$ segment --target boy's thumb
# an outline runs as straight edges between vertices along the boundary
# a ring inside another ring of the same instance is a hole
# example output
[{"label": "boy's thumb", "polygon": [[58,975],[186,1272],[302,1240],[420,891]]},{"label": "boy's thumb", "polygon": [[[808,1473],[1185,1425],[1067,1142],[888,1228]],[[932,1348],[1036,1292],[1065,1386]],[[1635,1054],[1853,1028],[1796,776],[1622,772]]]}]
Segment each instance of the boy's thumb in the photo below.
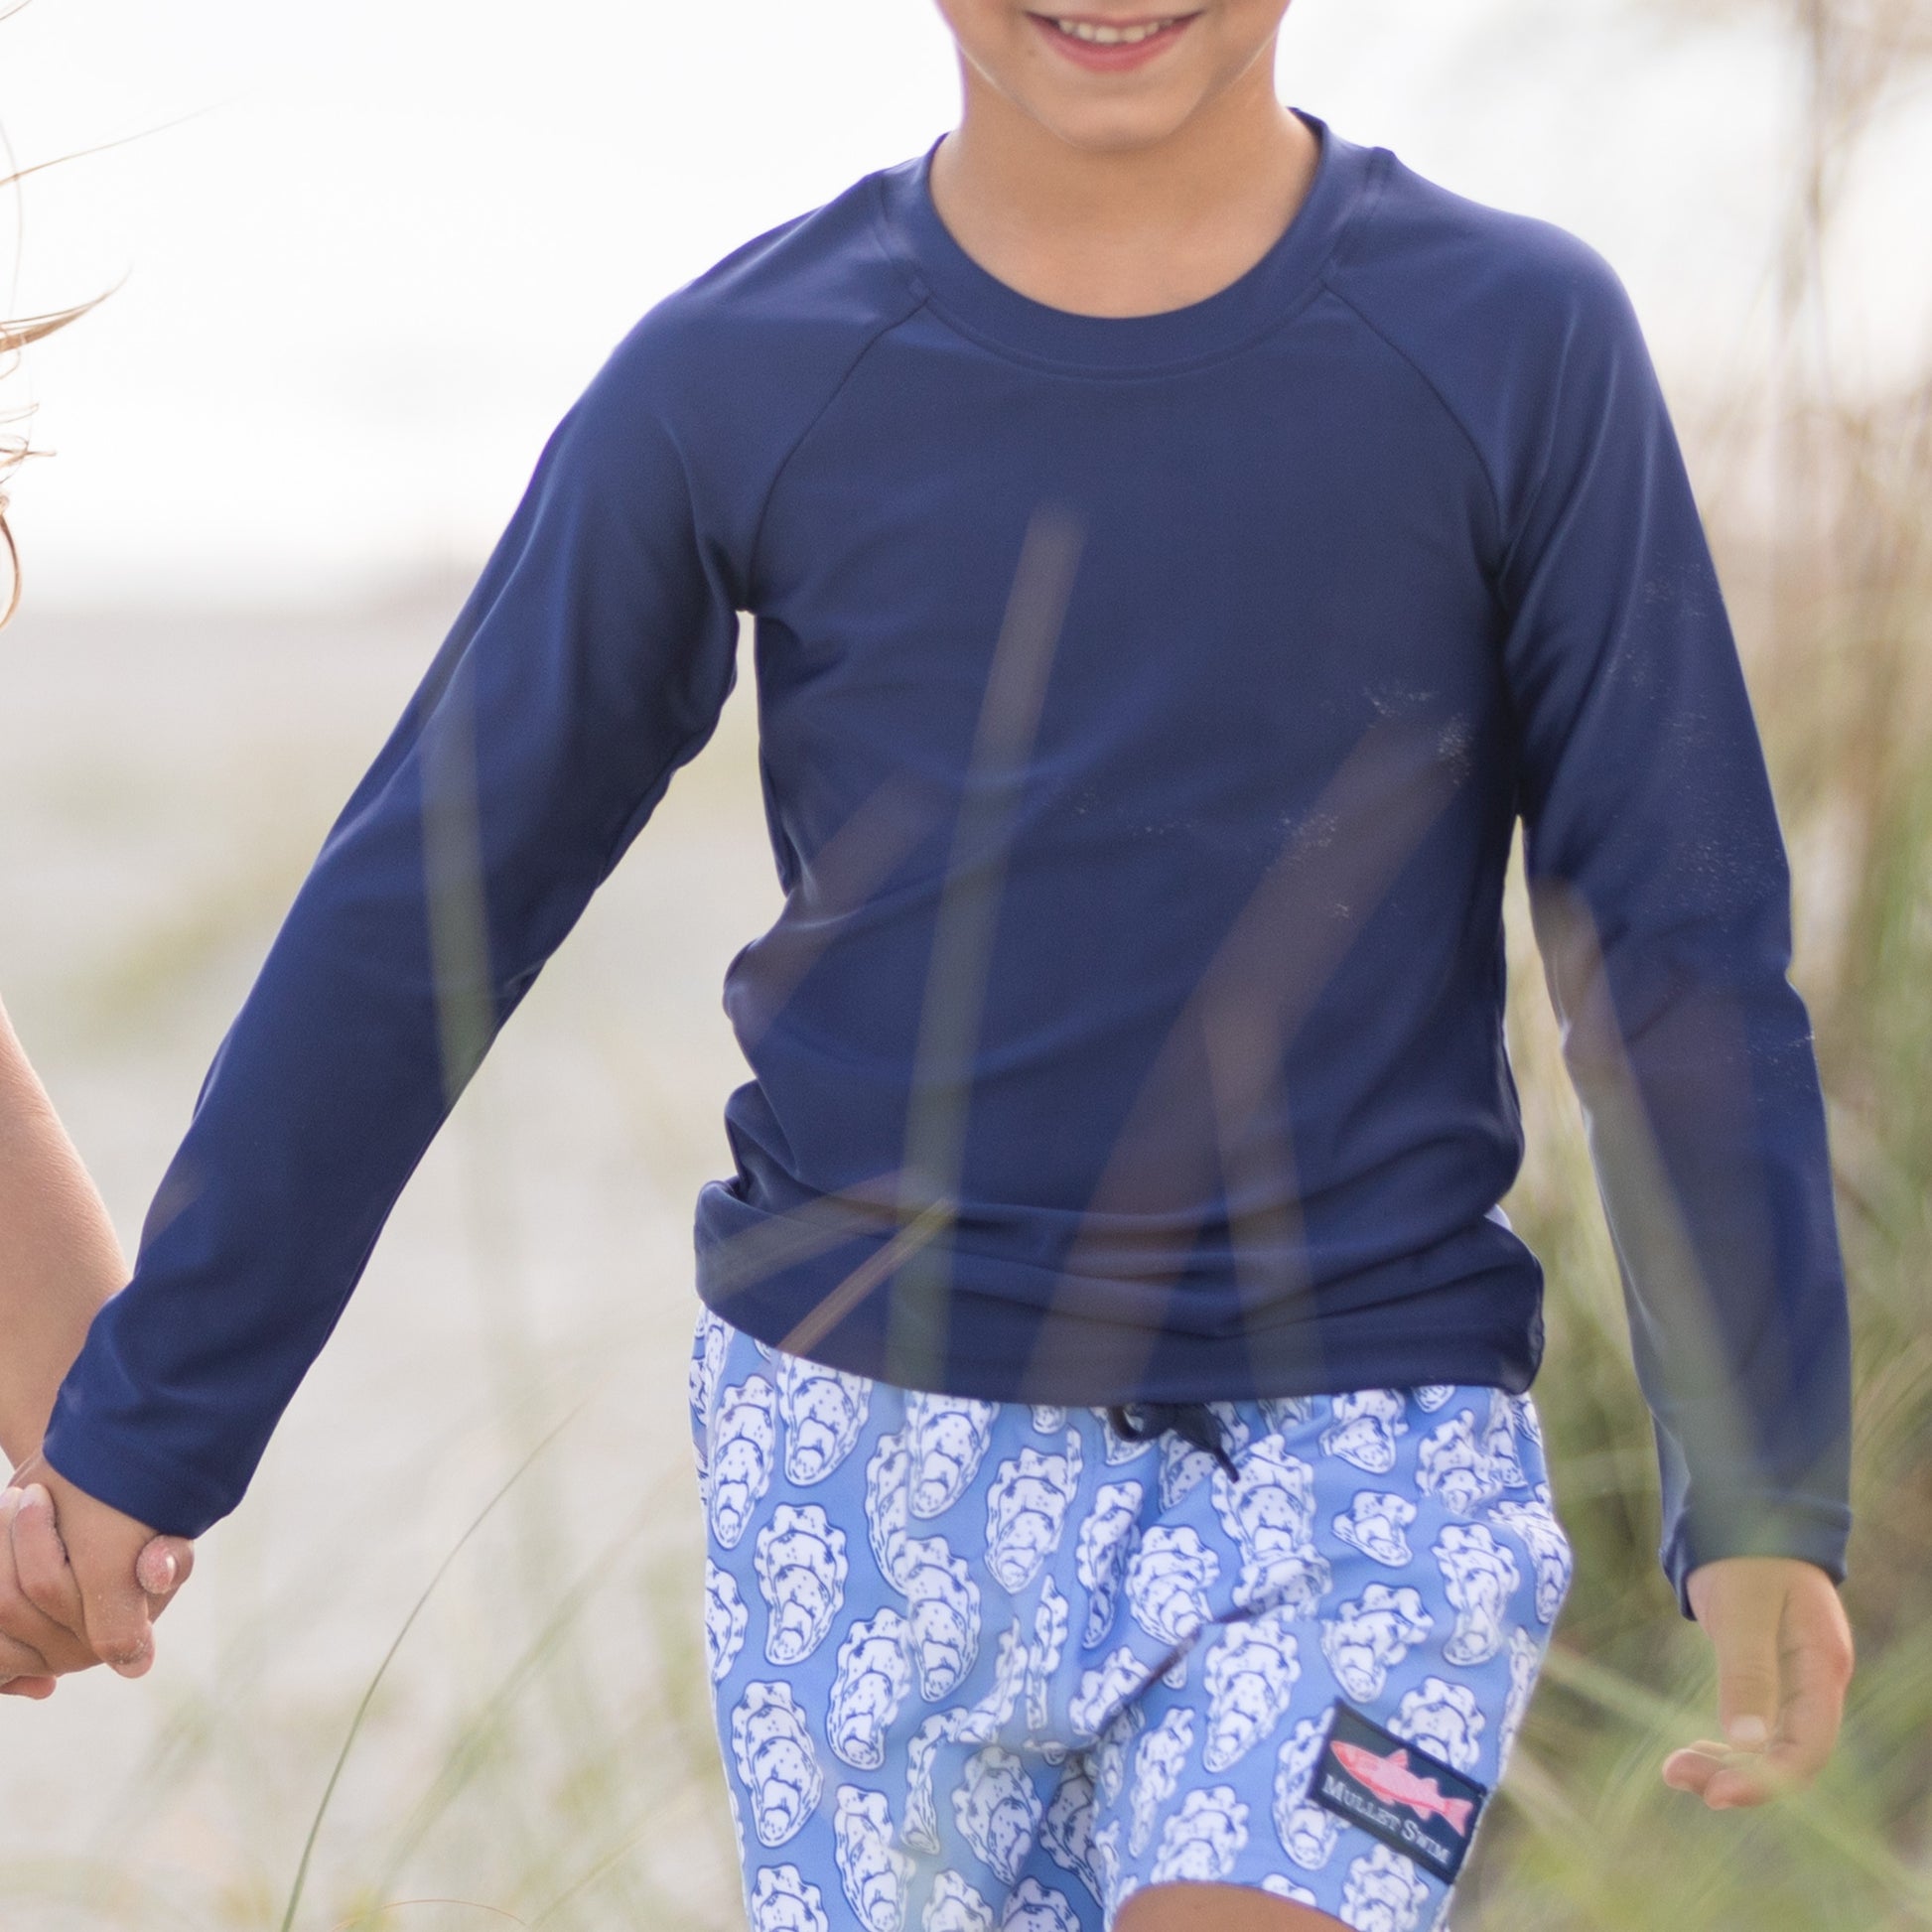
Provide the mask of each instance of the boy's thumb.
[{"label": "boy's thumb", "polygon": [[153,1660],[153,1638],[146,1593],[133,1575],[124,1580],[91,1589],[83,1587],[82,1600],[86,1641],[99,1659],[125,1678],[143,1676]]},{"label": "boy's thumb", "polygon": [[144,1545],[136,1561],[136,1580],[143,1591],[150,1596],[167,1599],[188,1580],[194,1565],[193,1543],[184,1537],[156,1536]]}]

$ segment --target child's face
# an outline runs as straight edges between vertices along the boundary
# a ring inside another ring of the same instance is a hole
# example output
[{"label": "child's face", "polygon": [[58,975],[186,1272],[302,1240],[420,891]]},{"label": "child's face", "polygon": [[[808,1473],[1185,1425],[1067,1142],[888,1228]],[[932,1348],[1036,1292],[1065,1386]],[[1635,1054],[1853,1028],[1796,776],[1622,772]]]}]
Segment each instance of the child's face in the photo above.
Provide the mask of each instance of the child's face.
[{"label": "child's face", "polygon": [[1290,0],[1180,0],[1166,11],[1157,0],[1071,0],[1071,11],[1057,11],[1050,0],[937,0],[962,54],[969,95],[985,87],[1075,148],[1117,151],[1156,144],[1168,138],[1269,56]]}]

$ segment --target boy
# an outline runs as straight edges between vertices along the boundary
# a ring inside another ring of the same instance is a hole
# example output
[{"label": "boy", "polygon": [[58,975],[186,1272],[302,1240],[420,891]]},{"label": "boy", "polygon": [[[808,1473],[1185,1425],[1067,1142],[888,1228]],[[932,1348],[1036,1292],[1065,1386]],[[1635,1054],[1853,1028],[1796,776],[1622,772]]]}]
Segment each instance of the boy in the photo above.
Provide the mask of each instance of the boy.
[{"label": "boy", "polygon": [[1665,1774],[1717,1807],[1758,1802],[1830,1749],[1851,1656],[1841,1610],[1849,1356],[1820,1101],[1804,1011],[1789,983],[1785,861],[1719,589],[1637,326],[1613,274],[1573,237],[1454,198],[1273,96],[1281,0],[1206,0],[1166,15],[948,0],[966,111],[936,148],[747,246],[651,312],[569,415],[414,705],[338,824],[220,1056],[152,1216],[133,1284],[96,1321],[28,1477],[58,1503],[75,1581],[41,1606],[137,1660],[147,1639],[126,1576],[148,1527],[196,1534],[235,1506],[275,1420],[336,1319],[392,1200],[490,1037],[715,719],[732,680],[736,612],[757,613],[762,766],[785,914],[732,963],[725,1001],[756,1075],[726,1108],[737,1173],[700,1196],[693,1409],[710,1536],[706,1622],[719,1725],[757,1932],[1411,1927],[1438,1921],[1524,1708],[1569,1577],[1531,1403],[1540,1272],[1497,1208],[1522,1151],[1501,1032],[1500,881],[1520,813],[1547,968],[1590,1125],[1665,1468],[1667,1571],[1717,1646],[1724,1739],[1676,1755]]}]

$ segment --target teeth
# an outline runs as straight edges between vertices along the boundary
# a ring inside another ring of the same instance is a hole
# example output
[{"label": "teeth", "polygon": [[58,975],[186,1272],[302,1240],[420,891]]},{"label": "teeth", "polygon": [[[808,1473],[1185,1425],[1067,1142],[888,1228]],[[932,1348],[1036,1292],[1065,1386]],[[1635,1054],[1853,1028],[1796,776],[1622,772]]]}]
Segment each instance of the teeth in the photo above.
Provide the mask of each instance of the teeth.
[{"label": "teeth", "polygon": [[1059,18],[1055,23],[1060,32],[1087,43],[1104,46],[1138,44],[1173,26],[1174,18],[1136,26],[1112,27]]}]

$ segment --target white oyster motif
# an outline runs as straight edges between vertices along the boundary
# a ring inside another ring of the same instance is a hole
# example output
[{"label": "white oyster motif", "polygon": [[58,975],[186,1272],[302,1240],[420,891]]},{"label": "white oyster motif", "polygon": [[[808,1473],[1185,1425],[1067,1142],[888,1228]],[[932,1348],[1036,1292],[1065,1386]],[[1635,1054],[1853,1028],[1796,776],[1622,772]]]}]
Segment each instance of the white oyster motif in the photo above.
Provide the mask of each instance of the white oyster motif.
[{"label": "white oyster motif", "polygon": [[1322,1453],[1335,1456],[1371,1474],[1386,1474],[1394,1467],[1397,1455],[1396,1438],[1406,1432],[1405,1404],[1400,1391],[1371,1389],[1333,1396],[1331,1403],[1331,1422],[1319,1438]]},{"label": "white oyster motif", "polygon": [[1480,1757],[1479,1734],[1487,1726],[1472,1688],[1430,1675],[1419,1689],[1406,1694],[1387,1728],[1460,1771],[1473,1771]]},{"label": "white oyster motif", "polygon": [[802,1714],[788,1684],[754,1682],[732,1712],[730,1727],[735,1763],[752,1808],[754,1829],[761,1845],[774,1848],[794,1836],[817,1805],[822,1791],[822,1776]]},{"label": "white oyster motif", "polygon": [[1212,1498],[1224,1529],[1243,1554],[1242,1569],[1233,1593],[1242,1607],[1281,1607],[1295,1614],[1309,1614],[1332,1585],[1329,1563],[1317,1553],[1313,1539],[1314,1501],[1312,1468],[1271,1437],[1256,1445],[1244,1461],[1238,1483],[1216,1468],[1212,1480]]},{"label": "white oyster motif", "polygon": [[1228,1785],[1188,1791],[1179,1810],[1167,1820],[1149,1878],[1155,1884],[1179,1881],[1218,1882],[1226,1879],[1247,1840],[1248,1808]]},{"label": "white oyster motif", "polygon": [[708,1669],[713,1682],[721,1682],[729,1673],[743,1644],[750,1614],[732,1576],[705,1559],[705,1596],[704,1623]]},{"label": "white oyster motif", "polygon": [[1415,1932],[1431,1893],[1413,1862],[1384,1846],[1379,1845],[1350,1863],[1341,1904],[1342,1921],[1356,1932]]},{"label": "white oyster motif", "polygon": [[940,1515],[962,1496],[976,1474],[988,1449],[998,1404],[917,1391],[907,1394],[905,1411],[907,1442],[912,1473],[909,1507],[912,1517],[926,1521]]},{"label": "white oyster motif", "polygon": [[788,1355],[780,1360],[777,1375],[778,1412],[784,1429],[783,1465],[787,1479],[798,1486],[811,1486],[827,1478],[856,1447],[868,1415],[872,1383],[867,1379]]},{"label": "white oyster motif", "polygon": [[1082,1462],[1078,1432],[1067,1431],[1063,1455],[1044,1454],[1027,1446],[1015,1457],[1001,1463],[987,1494],[987,1563],[994,1576],[1010,1593],[1018,1593],[1031,1583],[1049,1554],[1057,1547],[1075,1494]]},{"label": "white oyster motif", "polygon": [[973,1851],[1009,1887],[1017,1882],[1040,1822],[1042,1806],[1019,1756],[999,1745],[986,1745],[966,1761],[960,1783],[951,1800],[958,1828]]},{"label": "white oyster motif", "polygon": [[1417,1485],[1422,1493],[1437,1496],[1449,1512],[1464,1517],[1501,1492],[1502,1482],[1484,1444],[1478,1438],[1473,1410],[1463,1409],[1423,1440],[1418,1450]]},{"label": "white oyster motif", "polygon": [[1311,1397],[1278,1397],[1262,1399],[1259,1405],[1265,1425],[1272,1434],[1285,1435],[1304,1427],[1314,1418],[1316,1401]]},{"label": "white oyster motif", "polygon": [[1122,1435],[1114,1428],[1108,1411],[1103,1408],[1092,1411],[1102,1424],[1105,1460],[1110,1466],[1137,1460],[1154,1450],[1157,1439],[1150,1437],[1134,1437]]},{"label": "white oyster motif", "polygon": [[1188,1643],[1210,1614],[1206,1592],[1219,1576],[1219,1560],[1189,1525],[1157,1525],[1146,1533],[1128,1565],[1125,1586],[1130,1612],[1141,1628],[1161,1642],[1177,1647]]},{"label": "white oyster motif", "polygon": [[1320,1643],[1333,1675],[1345,1694],[1358,1705],[1370,1704],[1381,1696],[1389,1672],[1403,1662],[1410,1648],[1424,1641],[1435,1626],[1418,1590],[1409,1587],[1396,1587],[1377,1582],[1369,1584],[1358,1598],[1341,1603],[1332,1617],[1323,1620]]},{"label": "white oyster motif", "polygon": [[1193,1741],[1193,1720],[1191,1712],[1181,1708],[1168,1710],[1158,1725],[1142,1734],[1133,1754],[1133,1783],[1130,1801],[1129,1852],[1138,1857],[1150,1843],[1159,1813],[1173,1795]]},{"label": "white oyster motif", "polygon": [[1295,1883],[1282,1874],[1267,1874],[1261,1881],[1260,1889],[1272,1895],[1278,1896],[1288,1901],[1311,1907],[1318,1907],[1319,1902],[1314,1892]]},{"label": "white oyster motif", "polygon": [[1519,1626],[1512,1630],[1509,1642],[1509,1664],[1510,1686],[1498,1734],[1499,1776],[1506,1765],[1518,1731],[1527,1712],[1541,1664],[1541,1648],[1525,1629]]},{"label": "white oyster motif", "polygon": [[1568,1592],[1572,1572],[1572,1548],[1568,1537],[1554,1512],[1549,1484],[1537,1484],[1531,1500],[1501,1502],[1486,1513],[1489,1522],[1513,1532],[1522,1542],[1530,1555],[1535,1575],[1535,1612],[1540,1622],[1553,1623]]},{"label": "white oyster motif", "polygon": [[1096,1900],[1104,1905],[1103,1879],[1096,1865],[1092,1837],[1095,1820],[1095,1788],[1092,1778],[1079,1770],[1066,1771],[1043,1817],[1038,1842],[1057,1864],[1079,1878]]},{"label": "white oyster motif", "polygon": [[1114,1624],[1119,1595],[1128,1563],[1138,1543],[1138,1519],[1145,1492],[1138,1481],[1100,1484],[1077,1533],[1075,1556],[1077,1578],[1088,1593],[1082,1647],[1091,1650],[1103,1643]]},{"label": "white oyster motif", "polygon": [[863,1932],[902,1932],[905,1920],[906,1892],[914,1869],[913,1862],[896,1847],[886,1794],[849,1785],[841,1785],[836,1795],[833,1825],[835,1856],[845,1894]]},{"label": "white oyster motif", "polygon": [[1348,1511],[1331,1519],[1335,1536],[1379,1564],[1392,1569],[1406,1569],[1413,1560],[1413,1552],[1404,1532],[1417,1516],[1416,1504],[1397,1494],[1366,1490],[1355,1493]]},{"label": "white oyster motif", "polygon": [[1227,1626],[1206,1654],[1205,1681],[1209,1702],[1208,1725],[1202,1752],[1204,1769],[1218,1773],[1233,1766],[1256,1744],[1272,1733],[1288,1711],[1301,1670],[1297,1640],[1281,1618],[1272,1616]]},{"label": "white oyster motif", "polygon": [[750,1902],[753,1932],[828,1932],[828,1921],[822,1909],[820,1888],[804,1880],[796,1864],[782,1864],[759,1869]]},{"label": "white oyster motif", "polygon": [[921,1932],[994,1932],[993,1908],[957,1870],[946,1868],[937,1873],[921,1919]]},{"label": "white oyster motif", "polygon": [[1457,1612],[1454,1627],[1442,1652],[1447,1662],[1466,1668],[1488,1662],[1501,1647],[1508,1603],[1521,1579],[1512,1556],[1482,1525],[1446,1525],[1433,1547],[1449,1602]]},{"label": "white oyster motif", "polygon": [[1083,1672],[1078,1689],[1068,1705],[1068,1724],[1074,1741],[1094,1740],[1111,1725],[1128,1701],[1147,1682],[1147,1669],[1130,1647],[1122,1646],[1109,1654],[1098,1667]]},{"label": "white oyster motif", "polygon": [[915,1539],[907,1533],[910,1457],[900,1435],[882,1436],[867,1469],[866,1509],[873,1552],[882,1576],[906,1598],[911,1651],[924,1700],[935,1703],[958,1685],[978,1655],[981,1597],[964,1559],[956,1558],[942,1535]]},{"label": "white oyster motif", "polygon": [[723,1392],[713,1405],[707,1448],[711,1531],[724,1548],[734,1548],[742,1538],[771,1479],[775,1449],[775,1396],[770,1382],[757,1374]]},{"label": "white oyster motif", "polygon": [[1025,1687],[1028,1728],[1036,1734],[1045,1730],[1050,1721],[1049,1686],[1062,1658],[1069,1618],[1069,1604],[1048,1577],[1043,1583],[1034,1618],[1034,1637],[1027,1656]]},{"label": "white oyster motif", "polygon": [[848,1570],[845,1532],[830,1523],[825,1511],[816,1504],[798,1508],[781,1502],[756,1540],[755,1565],[760,1592],[769,1609],[764,1656],[773,1665],[788,1666],[801,1662],[822,1642],[843,1602]]},{"label": "white oyster motif", "polygon": [[1323,1869],[1333,1853],[1342,1825],[1337,1815],[1310,1801],[1308,1792],[1325,1744],[1326,1725],[1323,1718],[1300,1719],[1279,1750],[1273,1796],[1273,1817],[1279,1839],[1290,1859],[1305,1870]]},{"label": "white oyster motif", "polygon": [[[1145,1715],[1137,1703],[1123,1704],[1095,1739],[1088,1754],[1096,1791],[1100,1799],[1111,1806],[1118,1800],[1124,1787],[1129,1761],[1129,1748],[1145,1725]],[[1131,1652],[1115,1653],[1131,1657]]]},{"label": "white oyster motif", "polygon": [[854,1621],[839,1649],[827,1723],[828,1741],[838,1757],[858,1770],[878,1770],[884,1761],[886,1736],[910,1687],[909,1633],[904,1619],[888,1605],[869,1620]]},{"label": "white oyster motif", "polygon": [[1002,1932],[1081,1932],[1078,1914],[1064,1895],[1032,1876],[1027,1876],[1013,1891],[1002,1919]]},{"label": "white oyster motif", "polygon": [[708,1308],[702,1308],[698,1321],[687,1376],[687,1393],[694,1420],[694,1433],[702,1438],[708,1430],[716,1390],[726,1359],[730,1330]]}]

